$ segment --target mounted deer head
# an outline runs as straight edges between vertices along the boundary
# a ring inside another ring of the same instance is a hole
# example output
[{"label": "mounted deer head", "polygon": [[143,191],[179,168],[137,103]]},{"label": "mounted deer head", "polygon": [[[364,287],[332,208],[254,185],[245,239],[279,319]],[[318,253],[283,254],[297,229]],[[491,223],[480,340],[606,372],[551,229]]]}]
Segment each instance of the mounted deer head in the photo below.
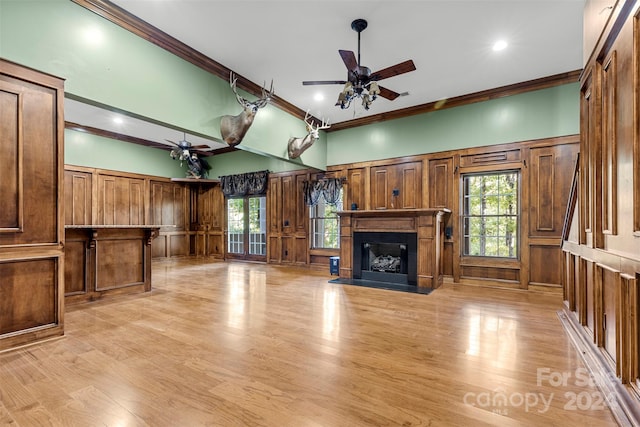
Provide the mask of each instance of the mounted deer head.
[{"label": "mounted deer head", "polygon": [[308,133],[304,138],[291,137],[288,142],[288,155],[291,160],[297,158],[312,145],[319,138],[319,130],[330,128],[330,124],[323,119],[321,124],[315,127],[313,126],[313,122],[308,121],[309,115],[308,110],[304,119]]},{"label": "mounted deer head", "polygon": [[243,111],[239,114],[235,116],[226,115],[221,118],[220,129],[222,138],[228,145],[233,146],[240,144],[253,121],[258,109],[265,107],[273,95],[273,80],[268,92],[264,86],[262,89],[262,97],[253,102],[249,102],[237,93],[236,85],[237,79],[232,72],[230,75],[230,85],[236,96],[237,102],[243,107]]}]

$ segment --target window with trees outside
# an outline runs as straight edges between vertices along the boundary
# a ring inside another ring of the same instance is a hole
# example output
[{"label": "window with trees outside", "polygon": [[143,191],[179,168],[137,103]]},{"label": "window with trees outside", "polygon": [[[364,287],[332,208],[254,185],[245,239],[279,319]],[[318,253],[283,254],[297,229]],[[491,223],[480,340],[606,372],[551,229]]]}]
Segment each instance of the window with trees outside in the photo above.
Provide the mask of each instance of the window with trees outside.
[{"label": "window with trees outside", "polygon": [[467,256],[518,258],[519,202],[519,171],[507,171],[484,174],[467,174],[463,176],[463,236],[462,253]]},{"label": "window with trees outside", "polygon": [[336,204],[332,205],[325,202],[324,198],[321,197],[316,205],[309,208],[310,215],[311,245],[312,248],[339,248],[340,239],[339,236],[339,219],[337,212],[343,210],[343,195],[341,188],[339,198]]},{"label": "window with trees outside", "polygon": [[227,243],[227,253],[247,257],[262,257],[266,256],[266,196],[248,196],[243,198],[231,198],[227,199],[227,226],[228,230]]}]

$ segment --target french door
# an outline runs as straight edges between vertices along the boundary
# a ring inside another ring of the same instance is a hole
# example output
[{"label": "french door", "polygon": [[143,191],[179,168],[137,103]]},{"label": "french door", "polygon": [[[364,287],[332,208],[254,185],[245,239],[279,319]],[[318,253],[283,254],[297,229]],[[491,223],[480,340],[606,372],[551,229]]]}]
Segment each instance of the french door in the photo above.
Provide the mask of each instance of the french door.
[{"label": "french door", "polygon": [[230,258],[266,261],[266,196],[247,196],[239,198],[227,198],[227,234],[226,257]]}]

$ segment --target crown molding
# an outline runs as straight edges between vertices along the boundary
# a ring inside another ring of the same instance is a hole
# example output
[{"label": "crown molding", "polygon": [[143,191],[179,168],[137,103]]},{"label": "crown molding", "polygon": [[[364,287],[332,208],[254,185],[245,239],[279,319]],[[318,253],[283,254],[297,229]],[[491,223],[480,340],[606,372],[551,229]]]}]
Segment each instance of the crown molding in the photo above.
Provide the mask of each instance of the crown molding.
[{"label": "crown molding", "polygon": [[[326,132],[332,132],[431,112],[448,108],[456,107],[561,85],[578,81],[582,70],[575,70],[551,76],[514,84],[438,101],[333,124]],[[157,28],[107,0],[70,0],[73,2],[93,12],[119,26],[187,61],[221,78],[227,80],[232,70],[183,43]],[[303,121],[306,111],[305,111],[275,95],[269,103]],[[256,96],[260,96],[262,87],[243,77],[234,71],[238,78],[237,86],[242,89]],[[319,122],[318,118],[312,119]]]},{"label": "crown molding", "polygon": [[578,82],[582,70],[575,70],[569,72],[500,87],[428,103],[406,108],[334,124],[327,132],[332,132],[340,130],[382,122],[436,111],[490,100],[571,83]]},{"label": "crown molding", "polygon": [[[106,130],[71,122],[65,121],[65,129],[72,130],[102,137],[140,145],[170,151],[173,149],[171,146],[153,141]],[[237,149],[233,147],[225,147],[208,151],[197,150],[201,156],[206,157],[229,152],[236,151]]]}]

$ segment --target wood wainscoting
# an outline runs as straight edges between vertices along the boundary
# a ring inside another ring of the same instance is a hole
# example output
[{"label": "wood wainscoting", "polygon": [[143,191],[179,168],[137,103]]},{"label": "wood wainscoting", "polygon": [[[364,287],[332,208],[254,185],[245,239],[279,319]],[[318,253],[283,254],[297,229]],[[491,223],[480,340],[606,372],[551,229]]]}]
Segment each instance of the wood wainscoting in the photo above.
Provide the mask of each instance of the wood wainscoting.
[{"label": "wood wainscoting", "polygon": [[597,0],[589,0],[585,12],[585,50],[588,55],[581,81],[580,121],[581,129],[580,164],[574,175],[575,190],[569,204],[572,210],[567,211],[563,247],[563,270],[564,306],[562,315],[567,329],[577,346],[620,410],[621,425],[640,425],[640,121],[640,0],[619,1],[605,11]]},{"label": "wood wainscoting", "polygon": [[0,350],[64,334],[64,274],[63,184],[63,115],[64,83],[62,79],[27,68],[0,58],[0,192]]}]

